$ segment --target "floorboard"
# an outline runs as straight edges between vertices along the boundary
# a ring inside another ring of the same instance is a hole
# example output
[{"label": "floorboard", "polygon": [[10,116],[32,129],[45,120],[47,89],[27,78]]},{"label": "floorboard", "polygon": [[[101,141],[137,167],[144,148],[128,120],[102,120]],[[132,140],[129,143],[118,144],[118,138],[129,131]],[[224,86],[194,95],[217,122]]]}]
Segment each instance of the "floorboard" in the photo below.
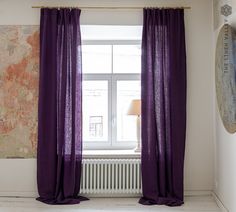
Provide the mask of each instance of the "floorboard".
[{"label": "floorboard", "polygon": [[65,206],[66,205],[57,206],[53,206],[44,204],[39,202],[32,198],[10,198],[0,197],[0,212],[54,212],[110,212],[137,212],[141,211],[156,212],[219,212],[221,211],[218,207],[212,196],[194,196],[190,197],[186,197],[184,205],[180,207],[154,206],[145,206],[138,204],[138,198],[92,198],[88,201],[80,202],[82,204]]}]

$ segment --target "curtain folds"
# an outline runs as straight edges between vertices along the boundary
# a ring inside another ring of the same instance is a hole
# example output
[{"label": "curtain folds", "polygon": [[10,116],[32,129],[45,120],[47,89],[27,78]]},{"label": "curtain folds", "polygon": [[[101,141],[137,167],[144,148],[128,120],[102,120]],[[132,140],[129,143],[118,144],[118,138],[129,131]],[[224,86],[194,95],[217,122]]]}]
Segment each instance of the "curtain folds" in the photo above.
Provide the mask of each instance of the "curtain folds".
[{"label": "curtain folds", "polygon": [[39,96],[38,127],[38,142],[37,165],[37,178],[39,197],[37,200],[50,204],[75,204],[87,198],[79,197],[82,153],[82,81],[81,58],[80,15],[80,9],[41,9],[40,32],[40,73]]},{"label": "curtain folds", "polygon": [[139,202],[146,205],[155,204],[164,204],[170,206],[177,206],[183,204],[183,179],[184,159],[185,145],[186,123],[186,57],[185,42],[184,13],[183,9],[144,9],[142,45],[142,74],[141,78],[142,88],[141,92],[142,104],[142,173],[143,195]]}]

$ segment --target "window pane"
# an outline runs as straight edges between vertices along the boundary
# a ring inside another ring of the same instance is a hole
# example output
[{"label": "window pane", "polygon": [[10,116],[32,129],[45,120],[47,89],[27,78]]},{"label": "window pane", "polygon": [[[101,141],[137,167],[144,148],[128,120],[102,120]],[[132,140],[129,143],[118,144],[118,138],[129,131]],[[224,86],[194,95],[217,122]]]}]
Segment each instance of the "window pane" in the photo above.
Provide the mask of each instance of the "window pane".
[{"label": "window pane", "polygon": [[82,48],[82,63],[83,73],[111,73],[111,66],[112,49],[111,45],[83,45]]},{"label": "window pane", "polygon": [[113,72],[116,73],[141,73],[141,49],[140,45],[114,45],[113,48]]},{"label": "window pane", "polygon": [[83,81],[83,140],[86,141],[107,141],[108,139],[108,82],[106,81]]},{"label": "window pane", "polygon": [[133,99],[140,99],[140,89],[141,91],[140,81],[118,81],[117,84],[117,140],[120,141],[135,141],[137,140],[136,133],[136,116],[127,115],[127,112],[130,104]]}]

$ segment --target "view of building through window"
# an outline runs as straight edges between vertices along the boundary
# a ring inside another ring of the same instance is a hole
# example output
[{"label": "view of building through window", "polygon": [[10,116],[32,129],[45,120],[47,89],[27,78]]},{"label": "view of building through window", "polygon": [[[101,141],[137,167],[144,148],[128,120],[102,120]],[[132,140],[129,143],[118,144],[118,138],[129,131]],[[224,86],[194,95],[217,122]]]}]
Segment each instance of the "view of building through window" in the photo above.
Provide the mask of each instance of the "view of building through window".
[{"label": "view of building through window", "polygon": [[99,81],[94,80],[90,81],[84,81],[83,84],[83,137],[84,141],[99,141],[104,140],[104,141],[108,139],[108,82],[106,81]]},{"label": "view of building through window", "polygon": [[103,116],[89,116],[90,120],[89,121],[89,136],[92,137],[103,137]]}]

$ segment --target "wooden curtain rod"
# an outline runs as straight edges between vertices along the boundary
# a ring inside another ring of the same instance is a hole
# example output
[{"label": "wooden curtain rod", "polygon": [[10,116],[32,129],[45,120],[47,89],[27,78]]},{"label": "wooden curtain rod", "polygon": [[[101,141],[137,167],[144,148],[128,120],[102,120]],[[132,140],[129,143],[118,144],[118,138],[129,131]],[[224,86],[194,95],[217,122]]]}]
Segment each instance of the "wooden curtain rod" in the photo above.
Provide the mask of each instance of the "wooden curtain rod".
[{"label": "wooden curtain rod", "polygon": [[150,8],[167,9],[191,9],[191,7],[102,7],[104,6],[98,7],[100,6],[92,7],[94,6],[88,7],[90,6],[85,7],[81,6],[82,7],[70,6],[32,6],[32,8],[47,8],[54,9],[65,8],[72,9],[76,8],[81,9],[112,9],[110,10],[115,9],[120,9],[135,10],[139,10],[145,8]]}]

